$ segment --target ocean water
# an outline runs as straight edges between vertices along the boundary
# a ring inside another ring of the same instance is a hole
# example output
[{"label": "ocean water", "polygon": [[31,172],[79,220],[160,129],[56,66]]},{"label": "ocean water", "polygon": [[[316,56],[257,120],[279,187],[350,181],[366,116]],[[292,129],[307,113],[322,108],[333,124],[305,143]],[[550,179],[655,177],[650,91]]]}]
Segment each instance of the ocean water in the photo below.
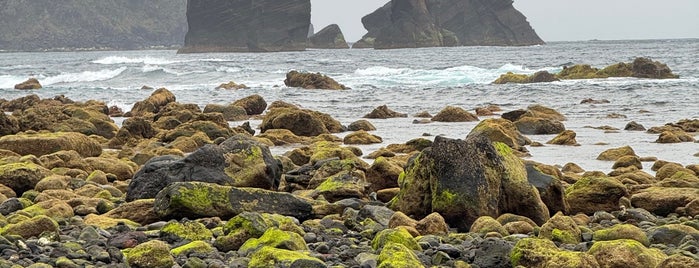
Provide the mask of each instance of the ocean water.
[{"label": "ocean water", "polygon": [[[613,163],[594,160],[599,153],[609,148],[631,145],[640,156],[653,156],[687,165],[698,163],[699,143],[656,144],[657,135],[638,132],[607,133],[589,127],[610,126],[622,129],[629,121],[635,121],[649,128],[684,119],[699,119],[699,39],[673,40],[559,42],[541,46],[521,47],[471,47],[382,50],[312,50],[301,52],[255,54],[193,54],[179,55],[174,51],[115,51],[40,53],[0,53],[0,98],[9,100],[34,93],[46,99],[60,94],[80,102],[90,99],[100,100],[128,111],[134,103],[147,97],[153,91],[140,89],[144,84],[155,88],[165,87],[172,91],[180,102],[198,104],[202,107],[210,103],[225,104],[252,94],[260,94],[270,103],[278,99],[330,114],[344,124],[350,124],[380,105],[411,115],[424,111],[436,114],[447,105],[458,106],[469,110],[491,104],[499,105],[505,112],[538,103],[554,108],[568,117],[564,124],[578,134],[579,147],[548,145],[529,149],[533,160],[558,166],[573,161],[588,170],[610,171]],[[559,72],[564,65],[586,63],[599,68],[618,62],[629,62],[642,55],[665,63],[682,78],[670,80],[623,78],[597,79],[521,85],[490,85],[499,75],[508,72],[530,74],[540,70]],[[477,123],[450,123],[412,124],[413,117],[370,121],[379,129],[374,133],[384,138],[384,143],[360,147],[367,153],[392,143],[402,143],[425,134],[464,138]],[[284,87],[285,73],[291,70],[318,72],[328,75],[353,89],[342,91],[308,90]],[[44,85],[43,89],[31,92],[12,89],[14,85],[34,76]],[[252,88],[238,91],[216,90],[215,86],[230,81],[246,84]],[[579,104],[585,98],[610,100],[608,104]],[[531,140],[546,143],[553,135],[530,135]],[[290,147],[275,147],[272,152],[281,154]],[[608,118],[609,114],[620,114],[626,118]],[[115,118],[117,124],[124,119]]]}]

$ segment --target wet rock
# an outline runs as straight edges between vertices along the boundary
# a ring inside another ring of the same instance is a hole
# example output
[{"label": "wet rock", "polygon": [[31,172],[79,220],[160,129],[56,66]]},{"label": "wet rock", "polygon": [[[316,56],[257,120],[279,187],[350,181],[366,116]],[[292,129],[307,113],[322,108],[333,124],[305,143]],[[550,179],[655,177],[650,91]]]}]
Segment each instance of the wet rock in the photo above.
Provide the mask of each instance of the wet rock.
[{"label": "wet rock", "polygon": [[236,90],[243,89],[248,89],[249,87],[244,84],[238,84],[233,81],[229,81],[228,83],[223,83],[216,87],[215,89]]},{"label": "wet rock", "polygon": [[642,125],[634,121],[632,121],[628,123],[627,124],[624,129],[624,130],[631,131],[646,131],[646,128]]},{"label": "wet rock", "polygon": [[363,130],[360,130],[349,134],[343,139],[343,143],[348,144],[367,144],[382,143],[383,141],[381,137],[371,134]]},{"label": "wet rock", "polygon": [[18,121],[15,117],[11,115],[7,115],[3,112],[0,112],[0,136],[10,135],[18,133],[20,130],[19,122]]},{"label": "wet rock", "polygon": [[658,143],[673,143],[690,142],[694,142],[695,140],[693,136],[692,135],[680,130],[676,131],[665,131],[661,133],[656,141]]},{"label": "wet rock", "polygon": [[268,112],[264,118],[260,126],[262,133],[269,129],[287,129],[299,136],[317,136],[323,134],[336,133],[341,132],[344,130],[341,124],[336,120],[330,117],[329,115],[309,110],[296,109],[290,108],[277,108]]},{"label": "wet rock", "polygon": [[363,118],[376,119],[383,119],[392,118],[403,117],[407,117],[407,114],[399,113],[394,111],[390,109],[385,105],[383,105],[376,108],[371,112],[363,117]]},{"label": "wet rock", "polygon": [[337,24],[331,24],[322,29],[308,38],[308,48],[325,49],[349,49],[349,46],[345,40],[344,36],[340,28]]},{"label": "wet rock", "polygon": [[252,188],[240,188],[200,182],[178,182],[169,185],[156,196],[154,205],[156,213],[163,218],[178,218],[185,217],[189,218],[214,217],[227,218],[244,212],[257,211],[255,212],[274,213],[294,217],[302,220],[311,217],[312,206],[305,200],[287,193],[282,193]]},{"label": "wet rock", "polygon": [[136,102],[130,112],[130,116],[146,116],[150,114],[157,114],[164,107],[168,104],[176,101],[176,98],[174,94],[168,90],[164,88],[160,88],[152,93],[148,98],[142,101]]},{"label": "wet rock", "polygon": [[565,198],[564,189],[561,182],[557,177],[544,173],[538,168],[536,164],[527,162],[525,165],[527,173],[527,179],[538,191],[542,201],[546,204],[550,214],[555,214],[560,211],[565,213],[570,210],[568,202]]},{"label": "wet rock", "polygon": [[689,226],[680,224],[668,224],[652,229],[648,234],[648,238],[651,244],[662,244],[666,245],[670,244],[675,245],[681,245],[683,240],[688,236],[693,237],[694,240],[699,239],[699,230]]},{"label": "wet rock", "polygon": [[511,148],[517,151],[527,151],[523,146],[531,144],[531,141],[520,132],[512,122],[504,119],[489,118],[482,121],[471,130],[467,137],[484,136],[494,142],[501,142],[507,145]]},{"label": "wet rock", "polygon": [[655,187],[651,187],[638,191],[631,196],[631,204],[635,207],[644,209],[656,215],[665,216],[671,213],[674,213],[677,208],[684,207],[692,201],[698,199],[699,199],[699,189],[689,188],[656,187]]},{"label": "wet rock", "polygon": [[58,133],[46,133],[26,134],[9,135],[0,137],[0,149],[10,150],[21,155],[29,155],[40,156],[64,150],[74,150],[84,157],[99,156],[102,152],[101,146],[96,142],[83,134],[74,132],[60,132]]},{"label": "wet rock", "polygon": [[546,142],[548,144],[562,145],[575,146],[580,146],[576,139],[576,135],[577,135],[574,131],[570,130],[564,130],[564,131],[560,133],[550,141]]},{"label": "wet rock", "polygon": [[248,115],[245,109],[239,106],[235,105],[227,105],[207,104],[202,112],[207,113],[215,113],[213,112],[221,113],[226,121],[239,121],[247,119]]},{"label": "wet rock", "polygon": [[582,241],[581,232],[574,220],[570,217],[566,216],[559,212],[550,219],[546,223],[542,225],[539,233],[539,237],[548,239],[552,241],[561,243],[570,244],[577,244]]},{"label": "wet rock", "polygon": [[495,84],[501,84],[514,83],[518,84],[533,83],[538,83],[549,82],[560,81],[556,76],[552,74],[547,71],[539,71],[529,76],[524,74],[515,74],[511,72],[502,75],[492,83]]},{"label": "wet rock", "polygon": [[432,121],[439,122],[466,122],[479,121],[478,117],[459,107],[447,106],[431,119]]},{"label": "wet rock", "polygon": [[367,172],[367,182],[370,183],[369,188],[371,191],[376,192],[382,189],[393,188],[398,187],[398,179],[400,175],[403,171],[403,167],[397,163],[388,159],[383,157],[379,157],[373,162],[371,166]]},{"label": "wet rock", "polygon": [[267,107],[267,103],[262,96],[255,94],[250,96],[237,100],[231,104],[234,106],[238,106],[246,110],[247,115],[258,115],[263,113]]},{"label": "wet rock", "polygon": [[477,244],[475,248],[475,257],[472,264],[481,267],[494,267],[503,268],[512,267],[510,261],[509,255],[514,246],[508,242],[500,239],[488,238]]},{"label": "wet rock", "polygon": [[338,90],[342,90],[347,89],[344,85],[340,84],[333,79],[325,75],[318,73],[303,73],[296,71],[291,71],[286,75],[286,79],[284,81],[285,85],[289,87],[298,87],[306,89],[319,89]]},{"label": "wet rock", "polygon": [[632,64],[633,77],[644,78],[660,79],[675,78],[679,78],[679,76],[672,73],[669,67],[665,64],[645,58],[640,57],[635,59]]},{"label": "wet rock", "polygon": [[357,131],[361,130],[368,131],[372,131],[376,130],[375,126],[368,121],[366,120],[359,120],[352,123],[348,126],[348,130],[353,131]]},{"label": "wet rock", "polygon": [[281,163],[273,157],[268,147],[249,138],[243,135],[237,135],[228,139],[219,145],[222,151],[225,162],[224,172],[231,178],[233,178],[233,186],[242,187],[254,187],[264,189],[277,189],[281,176]]},{"label": "wet rock", "polygon": [[607,177],[591,177],[583,177],[565,191],[565,196],[570,206],[570,214],[582,213],[590,215],[598,211],[613,211],[619,209],[619,200],[623,197],[628,197],[629,194],[625,186],[615,179]]},{"label": "wet rock", "polygon": [[0,165],[0,184],[4,185],[8,187],[21,196],[24,192],[35,188],[36,184],[41,180],[51,174],[49,170],[33,163],[26,163],[23,162],[19,163],[12,163]]},{"label": "wet rock", "polygon": [[41,89],[43,87],[42,86],[39,81],[35,78],[31,78],[27,80],[14,86],[14,89],[25,90]]},{"label": "wet rock", "polygon": [[538,268],[551,267],[586,267],[591,268],[596,267],[600,267],[594,256],[584,252],[569,251],[560,249],[551,241],[546,239],[528,238],[524,238],[517,242],[510,254],[511,262],[513,266],[520,265],[526,267],[534,267]]},{"label": "wet rock", "polygon": [[308,137],[304,137],[298,136],[289,130],[285,129],[269,129],[256,137],[259,138],[267,139],[277,146],[293,144],[303,144],[311,142]]},{"label": "wet rock", "polygon": [[621,157],[624,156],[637,156],[634,150],[629,146],[623,146],[625,147],[614,148],[606,150],[600,154],[597,158],[597,160],[608,161],[615,161]]},{"label": "wet rock", "polygon": [[[401,191],[392,204],[392,208],[409,215],[423,217],[433,212],[439,212],[450,226],[463,230],[468,230],[473,222],[480,216],[495,216],[509,212],[527,216],[537,222],[543,223],[548,220],[549,214],[535,189],[527,180],[524,165],[504,143],[492,143],[484,137],[476,137],[465,140],[454,140],[437,137],[432,147],[424,150],[413,158],[407,166],[404,179],[399,183]],[[475,191],[485,186],[486,191]],[[434,174],[428,176],[422,174]]]},{"label": "wet rock", "polygon": [[529,117],[524,117],[514,122],[515,125],[520,132],[524,134],[535,135],[559,134],[565,130],[565,126],[561,122],[554,120],[541,118]]},{"label": "wet rock", "polygon": [[658,249],[648,249],[639,242],[634,240],[620,239],[621,240],[605,241],[599,241],[594,243],[588,252],[594,256],[599,264],[603,267],[613,267],[619,265],[626,267],[655,267],[668,257]]},{"label": "wet rock", "polygon": [[597,99],[588,98],[583,100],[582,100],[580,104],[606,104],[610,103],[610,101],[605,99],[595,100]]}]

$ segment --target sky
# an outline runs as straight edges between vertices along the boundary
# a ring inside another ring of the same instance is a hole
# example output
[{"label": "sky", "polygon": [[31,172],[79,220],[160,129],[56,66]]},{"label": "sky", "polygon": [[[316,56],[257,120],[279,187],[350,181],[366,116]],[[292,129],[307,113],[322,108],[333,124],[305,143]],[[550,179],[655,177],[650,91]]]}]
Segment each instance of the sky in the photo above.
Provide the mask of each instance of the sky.
[{"label": "sky", "polygon": [[[527,17],[529,22],[544,41],[569,41],[597,39],[601,40],[642,39],[699,38],[699,0],[593,0],[577,1],[555,0],[514,0],[515,7]],[[312,0],[312,22],[317,32],[329,24],[336,23],[340,26],[348,42],[354,42],[360,39],[366,32],[361,23],[361,18],[387,3],[388,0]]]}]

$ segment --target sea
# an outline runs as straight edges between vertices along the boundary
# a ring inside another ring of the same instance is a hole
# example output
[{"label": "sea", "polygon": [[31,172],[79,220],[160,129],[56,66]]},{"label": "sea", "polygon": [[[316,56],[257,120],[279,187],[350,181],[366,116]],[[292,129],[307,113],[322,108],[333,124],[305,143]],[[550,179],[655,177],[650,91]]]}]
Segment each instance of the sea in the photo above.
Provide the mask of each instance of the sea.
[{"label": "sea", "polygon": [[[392,110],[408,114],[408,118],[370,119],[378,129],[373,133],[383,138],[383,143],[359,146],[365,154],[394,143],[401,143],[420,137],[431,139],[438,135],[454,138],[464,138],[478,122],[413,124],[414,114],[425,110],[434,115],[447,106],[457,106],[469,110],[493,104],[509,111],[537,104],[554,108],[566,116],[565,127],[576,132],[580,146],[559,146],[527,147],[531,155],[528,159],[551,165],[563,165],[572,161],[587,170],[611,171],[613,163],[595,160],[606,149],[630,145],[641,157],[653,157],[686,165],[699,163],[699,143],[660,144],[655,142],[659,135],[622,130],[628,122],[635,121],[648,128],[687,119],[699,119],[699,39],[651,40],[552,42],[545,45],[522,47],[465,47],[382,50],[364,49],[338,50],[311,50],[300,52],[179,54],[173,50],[48,52],[26,53],[0,53],[0,98],[9,100],[34,93],[45,99],[61,95],[77,101],[99,100],[127,111],[137,102],[148,97],[154,90],[143,90],[143,85],[155,88],[165,87],[175,94],[178,102],[199,104],[202,108],[207,104],[226,104],[253,94],[259,94],[269,103],[280,100],[329,114],[347,126],[379,106],[386,105]],[[620,78],[579,80],[548,83],[494,85],[490,84],[502,74],[509,72],[528,74],[543,70],[555,73],[572,64],[587,64],[601,68],[615,63],[632,61],[637,57],[647,57],[667,64],[681,78],[667,80]],[[286,73],[292,70],[323,73],[352,89],[342,91],[312,90],[286,87],[283,82]],[[37,78],[45,88],[33,91],[14,90],[13,86],[31,77]],[[220,90],[214,88],[230,81],[245,84],[251,88],[240,90]],[[530,140],[544,143],[555,135],[529,135]],[[582,99],[609,100],[607,104],[581,104]],[[295,146],[272,147],[272,153],[281,154]],[[597,129],[604,126],[621,129],[615,132]],[[652,161],[643,165],[649,174]],[[253,126],[259,125],[260,120],[250,120]],[[120,125],[124,118],[113,118]],[[243,122],[230,122],[232,127]]]}]

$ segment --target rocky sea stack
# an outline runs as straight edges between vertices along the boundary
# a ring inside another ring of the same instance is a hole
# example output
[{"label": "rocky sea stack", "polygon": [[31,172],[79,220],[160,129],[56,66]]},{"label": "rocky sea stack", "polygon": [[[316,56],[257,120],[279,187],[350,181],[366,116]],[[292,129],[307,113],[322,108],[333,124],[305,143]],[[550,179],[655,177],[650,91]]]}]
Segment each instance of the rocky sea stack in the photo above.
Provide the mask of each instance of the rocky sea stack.
[{"label": "rocky sea stack", "polygon": [[340,28],[337,24],[331,24],[320,31],[309,37],[308,42],[308,48],[325,49],[348,49],[349,47]]},{"label": "rocky sea stack", "polygon": [[287,1],[259,0],[188,0],[187,5],[187,18],[189,29],[186,35],[184,47],[178,53],[234,52],[262,52],[295,51],[305,50],[311,17],[311,5],[310,0],[291,0]]},{"label": "rocky sea stack", "polygon": [[374,48],[381,49],[423,47],[488,45],[493,46],[514,46],[535,45],[544,43],[525,19],[527,18],[514,8],[511,0],[484,1],[480,0],[410,0],[408,1],[392,1],[363,18],[362,22],[368,33],[352,47],[357,48]]}]

